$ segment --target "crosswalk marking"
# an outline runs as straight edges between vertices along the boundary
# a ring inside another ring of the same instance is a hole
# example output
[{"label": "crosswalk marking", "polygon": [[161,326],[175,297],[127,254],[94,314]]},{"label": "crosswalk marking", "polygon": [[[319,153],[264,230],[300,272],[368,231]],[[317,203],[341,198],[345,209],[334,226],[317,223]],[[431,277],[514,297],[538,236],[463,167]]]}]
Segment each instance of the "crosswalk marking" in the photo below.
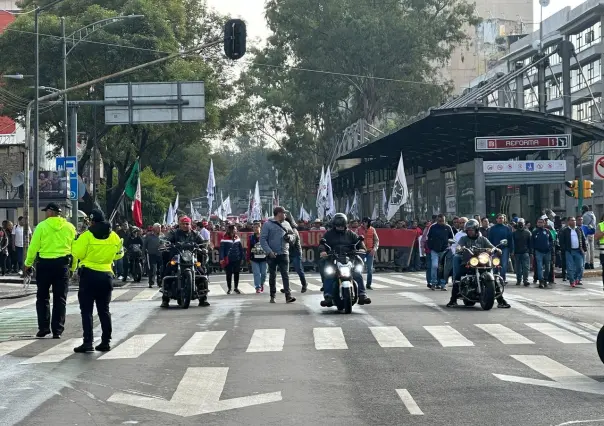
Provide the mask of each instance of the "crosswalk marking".
[{"label": "crosswalk marking", "polygon": [[226,333],[226,331],[207,331],[203,332],[196,332],[180,349],[174,356],[195,355],[201,355],[212,354],[219,343]]},{"label": "crosswalk marking", "polygon": [[278,352],[283,350],[286,330],[284,329],[256,329],[254,332],[246,352]]},{"label": "crosswalk marking", "polygon": [[142,291],[132,298],[132,301],[146,301],[151,300],[159,293],[158,289],[154,288],[149,288],[142,290]]},{"label": "crosswalk marking", "polygon": [[252,294],[256,292],[256,291],[255,287],[251,284],[247,283],[239,283],[238,288],[243,294]]},{"label": "crosswalk marking", "polygon": [[313,284],[307,282],[307,289],[310,291],[317,291],[317,292],[321,291],[321,286]]},{"label": "crosswalk marking", "polygon": [[17,309],[30,306],[35,304],[36,300],[36,299],[35,295],[33,298],[29,298],[12,304],[10,305],[5,306],[6,309]]},{"label": "crosswalk marking", "polygon": [[30,344],[36,340],[18,340],[14,341],[0,342],[0,357],[9,354]]},{"label": "crosswalk marking", "polygon": [[123,295],[127,293],[130,290],[120,289],[114,289],[112,292],[111,301],[113,301]]},{"label": "crosswalk marking", "polygon": [[424,326],[425,329],[444,347],[474,346],[473,342],[472,342],[467,339],[460,333],[451,326]]},{"label": "crosswalk marking", "polygon": [[593,324],[581,322],[579,322],[579,324],[586,328],[595,332],[599,332],[603,325],[601,324]]},{"label": "crosswalk marking", "polygon": [[316,350],[327,350],[348,349],[343,333],[342,329],[339,327],[323,327],[319,328],[314,328],[313,331],[315,346]]},{"label": "crosswalk marking", "polygon": [[583,343],[592,343],[592,342],[576,334],[570,332],[554,325],[549,323],[526,323],[526,325],[556,340],[562,343],[570,344]]},{"label": "crosswalk marking", "polygon": [[393,285],[404,287],[417,287],[417,285],[403,282],[400,280],[395,280],[381,276],[378,276],[374,275],[373,278],[374,281],[378,281]]},{"label": "crosswalk marking", "polygon": [[210,291],[210,296],[222,295],[226,295],[227,294],[225,290],[223,289],[221,285],[217,284],[210,284],[208,287]]},{"label": "crosswalk marking", "polygon": [[166,334],[146,334],[142,335],[135,335],[119,345],[111,351],[100,357],[99,360],[118,359],[130,359],[137,358],[153,346],[163,338]]},{"label": "crosswalk marking", "polygon": [[534,344],[534,342],[526,338],[520,334],[500,324],[475,324],[475,326],[481,329],[497,339],[504,344]]},{"label": "crosswalk marking", "polygon": [[72,304],[80,301],[78,299],[78,295],[77,291],[75,291],[74,294],[69,295],[66,300],[66,304]]},{"label": "crosswalk marking", "polygon": [[371,285],[372,289],[386,289],[390,288],[390,287],[380,284],[374,282],[373,281]]},{"label": "crosswalk marking", "polygon": [[369,327],[376,340],[380,346],[386,348],[409,347],[414,347],[397,327],[391,326],[387,326],[385,327]]},{"label": "crosswalk marking", "polygon": [[65,341],[33,357],[20,363],[21,364],[30,364],[51,363],[58,362],[62,361],[74,353],[73,350],[74,347],[81,343],[81,338],[73,338]]},{"label": "crosswalk marking", "polygon": [[395,389],[400,398],[411,415],[424,415],[423,411],[419,407],[407,389]]}]

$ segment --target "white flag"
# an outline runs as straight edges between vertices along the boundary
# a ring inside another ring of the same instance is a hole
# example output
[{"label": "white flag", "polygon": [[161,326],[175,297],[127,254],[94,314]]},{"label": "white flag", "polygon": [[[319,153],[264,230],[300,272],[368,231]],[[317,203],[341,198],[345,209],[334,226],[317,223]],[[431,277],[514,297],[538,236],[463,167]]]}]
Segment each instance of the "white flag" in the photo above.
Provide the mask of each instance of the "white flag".
[{"label": "white flag", "polygon": [[386,195],[386,191],[384,187],[383,189],[382,194],[382,212],[384,216],[387,216],[388,208],[388,203]]},{"label": "white flag", "polygon": [[407,202],[409,194],[406,179],[404,168],[403,157],[401,152],[401,155],[397,170],[397,172],[390,199],[389,203],[387,216],[387,220],[389,220],[395,215],[399,208]]},{"label": "white flag", "polygon": [[343,212],[347,215],[349,214],[350,210],[350,202],[348,198],[346,200],[345,212]]},{"label": "white flag", "polygon": [[262,219],[262,202],[260,196],[258,180],[256,183],[253,199],[252,201],[251,218],[252,221],[258,221]]},{"label": "white flag", "polygon": [[162,225],[166,225],[167,213],[167,211],[166,211],[163,217],[163,220]]},{"label": "white flag", "polygon": [[322,188],[324,181],[324,169],[322,166],[319,184],[317,191],[316,206],[318,209],[321,205],[321,200]]},{"label": "white flag", "polygon": [[302,211],[302,215],[301,220],[308,222],[311,220],[311,217],[309,213],[303,208]]},{"label": "white flag", "polygon": [[211,161],[209,173],[207,186],[206,191],[207,191],[208,207],[208,216],[211,214],[214,197],[215,179],[214,174],[213,161],[211,158]]},{"label": "white flag", "polygon": [[299,216],[299,220],[304,220],[303,217],[303,213],[304,211],[303,202],[300,207]]},{"label": "white flag", "polygon": [[376,202],[374,205],[373,211],[371,216],[371,220],[377,220],[379,216],[379,203]]},{"label": "white flag", "polygon": [[349,214],[353,217],[351,218],[359,220],[358,209],[358,198],[356,190],[355,191],[355,192],[352,204],[350,207],[350,209]]},{"label": "white flag", "polygon": [[325,171],[322,166],[321,179],[318,190],[317,195],[317,215],[322,221],[329,207],[328,200],[328,174],[329,170]]},{"label": "white flag", "polygon": [[179,199],[179,194],[177,191],[177,195],[173,206],[173,214],[174,214],[173,218],[174,224],[178,224],[178,217]]},{"label": "white flag", "polygon": [[168,226],[172,226],[174,221],[174,210],[172,204],[170,203],[167,214],[166,223]]},{"label": "white flag", "polygon": [[328,167],[325,174],[325,178],[327,186],[326,198],[325,215],[329,217],[333,217],[337,213],[334,202],[330,168]]}]

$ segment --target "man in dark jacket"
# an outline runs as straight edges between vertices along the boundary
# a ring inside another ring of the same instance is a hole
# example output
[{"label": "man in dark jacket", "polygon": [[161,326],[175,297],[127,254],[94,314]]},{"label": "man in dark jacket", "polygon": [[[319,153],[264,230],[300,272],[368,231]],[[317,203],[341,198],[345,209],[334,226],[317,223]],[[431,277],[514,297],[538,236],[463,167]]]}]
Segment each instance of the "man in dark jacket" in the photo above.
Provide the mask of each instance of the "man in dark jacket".
[{"label": "man in dark jacket", "polygon": [[576,226],[576,222],[574,217],[567,218],[567,227],[560,231],[559,238],[561,249],[565,254],[566,260],[566,270],[569,283],[573,288],[581,284],[585,259],[585,254],[587,251],[587,245],[586,238],[581,228]]},{"label": "man in dark jacket", "polygon": [[123,259],[123,263],[124,275],[122,279],[123,283],[127,281],[129,274],[132,268],[132,261],[131,256],[132,250],[134,245],[138,245],[142,251],[143,246],[143,242],[140,229],[134,225],[129,231],[124,241],[123,246],[125,251],[125,255]]},{"label": "man in dark jacket", "polygon": [[[355,249],[355,247],[360,250],[365,250],[365,246],[358,235],[347,228],[347,216],[341,213],[337,213],[332,220],[333,227],[324,234],[325,243],[336,253],[343,255]],[[324,299],[320,305],[324,307],[329,307],[333,306],[333,300],[334,280],[333,276],[325,274],[323,283]],[[358,288],[359,297],[358,301],[359,305],[371,304],[371,300],[367,297],[362,275],[353,268],[351,272],[353,278],[357,284]],[[319,245],[320,258],[326,259],[328,255],[325,245]],[[320,268],[325,266],[323,261]]]},{"label": "man in dark jacket", "polygon": [[547,288],[547,279],[550,275],[551,260],[552,256],[551,254],[554,247],[554,242],[551,232],[545,228],[545,220],[540,217],[537,221],[537,227],[533,230],[532,237],[531,247],[534,254],[536,275],[539,282],[539,288]]},{"label": "man in dark jacket", "polygon": [[438,281],[438,268],[440,259],[446,252],[449,245],[448,240],[454,238],[454,233],[451,227],[446,222],[445,214],[439,214],[437,218],[437,222],[430,226],[426,238],[427,242],[427,246],[430,250],[431,262],[431,287],[434,289],[440,287],[443,291],[446,290],[446,281],[443,277]]},{"label": "man in dark jacket", "polygon": [[[146,235],[143,240],[143,252],[148,259],[149,269],[149,288],[154,286],[156,278],[161,274],[162,262],[162,255],[159,250],[161,242],[161,226],[158,222],[153,225],[153,231]],[[158,281],[158,288],[160,285]]]},{"label": "man in dark jacket", "polygon": [[531,234],[529,230],[525,228],[525,221],[523,218],[519,218],[516,224],[515,230],[513,233],[513,244],[514,250],[513,255],[515,262],[515,269],[517,280],[516,285],[520,285],[522,281],[525,287],[531,286],[530,285],[528,278],[530,266],[531,240]]},{"label": "man in dark jacket", "polygon": [[510,227],[504,223],[505,221],[505,216],[501,213],[496,216],[496,224],[489,228],[488,237],[489,241],[495,246],[498,246],[504,239],[508,241],[507,247],[500,247],[502,252],[501,257],[501,276],[506,283],[506,275],[510,253],[514,253],[514,244],[512,231]]}]

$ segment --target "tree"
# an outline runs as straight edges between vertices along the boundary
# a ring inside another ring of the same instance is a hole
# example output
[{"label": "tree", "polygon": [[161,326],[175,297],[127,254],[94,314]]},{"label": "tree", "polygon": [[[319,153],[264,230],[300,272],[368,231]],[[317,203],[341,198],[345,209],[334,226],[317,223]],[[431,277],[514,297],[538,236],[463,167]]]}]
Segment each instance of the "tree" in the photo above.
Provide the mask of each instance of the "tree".
[{"label": "tree", "polygon": [[[60,34],[60,16],[66,17],[67,34],[94,22],[119,15],[142,14],[143,18],[123,20],[107,26],[91,34],[73,50],[69,57],[67,72],[70,86],[119,71],[219,37],[226,19],[207,10],[203,0],[95,0],[66,1],[45,11],[40,17],[40,83],[45,86],[62,87],[62,74]],[[206,119],[201,123],[160,125],[104,126],[103,108],[80,108],[78,120],[78,130],[90,136],[79,165],[81,171],[89,159],[93,143],[91,135],[97,135],[97,142],[106,170],[106,210],[111,211],[120,196],[132,165],[138,156],[146,164],[161,168],[160,176],[167,176],[175,171],[175,184],[184,181],[183,171],[198,169],[199,159],[192,155],[184,156],[183,152],[210,152],[209,140],[219,134],[232,115],[227,100],[232,96],[233,88],[229,82],[230,68],[219,46],[205,51],[202,55],[188,56],[145,69],[123,78],[118,82],[137,81],[205,81]],[[0,73],[34,74],[34,59],[33,14],[22,14],[0,37],[0,49],[4,57],[0,65]],[[35,94],[26,81],[9,81],[6,87],[13,102],[6,103],[2,113],[23,122],[24,106]],[[45,109],[41,116],[41,129],[47,133],[49,142],[56,147],[54,154],[59,154],[65,128],[61,107]],[[92,91],[83,90],[69,95],[69,99],[103,99],[103,87],[99,85]],[[35,1],[24,0],[22,6],[31,10]],[[113,176],[112,170],[117,170],[117,180]],[[49,2],[36,0],[41,6]],[[185,191],[193,191],[191,186]]]},{"label": "tree", "polygon": [[241,131],[264,137],[278,148],[271,158],[281,170],[289,190],[314,191],[321,165],[331,162],[336,142],[345,128],[361,118],[377,126],[387,126],[391,120],[404,120],[440,102],[450,91],[451,85],[439,78],[439,69],[450,57],[453,48],[467,40],[464,28],[477,22],[473,6],[462,0],[400,0],[395,1],[373,0],[268,0],[266,6],[266,20],[273,33],[264,48],[253,50],[254,62],[240,80],[247,106],[253,112]]},{"label": "tree", "polygon": [[143,220],[144,224],[149,225],[157,222],[161,223],[170,203],[174,200],[176,194],[171,176],[160,177],[156,175],[150,167],[145,167],[141,173],[140,177],[141,181]]}]

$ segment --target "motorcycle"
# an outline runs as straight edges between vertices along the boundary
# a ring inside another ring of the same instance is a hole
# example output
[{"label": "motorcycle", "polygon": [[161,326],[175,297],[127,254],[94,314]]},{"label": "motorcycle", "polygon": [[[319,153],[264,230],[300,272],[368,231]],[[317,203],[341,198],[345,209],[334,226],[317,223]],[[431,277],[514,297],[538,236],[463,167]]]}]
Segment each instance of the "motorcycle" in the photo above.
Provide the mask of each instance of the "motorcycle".
[{"label": "motorcycle", "polygon": [[136,282],[141,282],[143,274],[143,254],[142,247],[138,244],[134,244],[129,248],[128,258],[131,268],[133,280]]},{"label": "motorcycle", "polygon": [[[325,278],[334,278],[334,286],[332,294],[334,304],[339,310],[343,310],[347,314],[351,314],[353,305],[358,302],[358,288],[357,284],[353,278],[353,272],[362,273],[364,264],[362,259],[366,252],[363,250],[357,250],[358,244],[363,241],[363,237],[354,245],[352,250],[344,254],[337,253],[327,244],[325,239],[321,239],[320,243],[326,247],[328,253],[323,271]],[[332,305],[325,305],[326,308]]]},{"label": "motorcycle", "polygon": [[172,258],[166,267],[166,273],[172,273],[171,275],[167,275],[162,278],[162,288],[161,292],[167,295],[171,299],[177,301],[178,305],[184,309],[188,309],[192,300],[199,299],[200,303],[207,301],[208,285],[207,263],[208,259],[208,249],[204,246],[193,243],[178,243],[173,245],[166,241],[161,250],[173,249],[177,252]]},{"label": "motorcycle", "polygon": [[[461,247],[462,251],[470,256],[465,266],[467,271],[466,275],[462,277],[459,286],[459,294],[458,298],[462,299],[465,306],[473,306],[478,302],[483,310],[490,310],[494,305],[496,298],[502,295],[504,290],[504,282],[501,276],[494,270],[499,268],[502,260],[491,251],[493,249],[472,247],[471,248]],[[496,248],[507,245],[507,240],[503,240]],[[455,243],[455,239],[448,242]]]}]

